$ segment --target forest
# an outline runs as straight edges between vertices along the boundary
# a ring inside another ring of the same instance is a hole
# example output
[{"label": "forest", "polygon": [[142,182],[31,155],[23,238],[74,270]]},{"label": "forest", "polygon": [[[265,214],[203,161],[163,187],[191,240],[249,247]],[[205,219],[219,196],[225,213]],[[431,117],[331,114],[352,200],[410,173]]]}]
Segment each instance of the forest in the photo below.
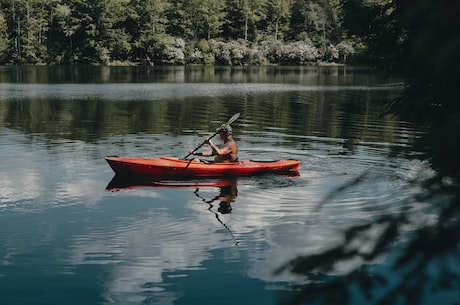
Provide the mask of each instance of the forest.
[{"label": "forest", "polygon": [[[0,64],[62,65],[67,64],[88,64],[119,65],[123,64],[218,65],[252,65],[279,64],[300,65],[314,63],[346,63],[362,58],[367,46],[365,39],[349,31],[354,23],[348,16],[354,0],[137,0],[0,0]],[[390,0],[362,2],[369,9],[386,15],[392,11],[383,6],[392,5]]]}]

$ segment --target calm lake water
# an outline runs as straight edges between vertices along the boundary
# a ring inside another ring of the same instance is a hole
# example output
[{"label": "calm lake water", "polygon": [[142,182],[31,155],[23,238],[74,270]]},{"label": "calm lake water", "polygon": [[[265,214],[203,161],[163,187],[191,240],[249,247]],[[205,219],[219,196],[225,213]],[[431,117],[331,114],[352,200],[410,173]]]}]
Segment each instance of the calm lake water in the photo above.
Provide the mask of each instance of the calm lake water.
[{"label": "calm lake water", "polygon": [[[255,68],[111,67],[0,67],[0,304],[278,304],[308,282],[304,277],[287,272],[275,275],[274,270],[300,255],[313,254],[342,242],[344,229],[385,215],[395,215],[408,210],[421,219],[431,219],[414,197],[421,187],[411,181],[432,175],[428,165],[418,159],[410,144],[424,133],[386,111],[390,100],[401,93],[401,83],[380,77],[375,71],[360,67],[261,67]],[[234,135],[239,145],[241,159],[297,159],[301,161],[300,177],[270,175],[225,181],[233,186],[230,206],[221,204],[226,189],[218,186],[215,180],[194,181],[192,186],[179,182],[164,187],[147,185],[106,190],[114,175],[103,157],[109,155],[132,156],[184,156],[238,111],[242,115],[233,125]],[[376,261],[373,268],[386,269],[396,248]],[[333,275],[340,275],[360,262],[353,261],[336,267]],[[459,301],[449,296],[441,299],[446,305]]]}]

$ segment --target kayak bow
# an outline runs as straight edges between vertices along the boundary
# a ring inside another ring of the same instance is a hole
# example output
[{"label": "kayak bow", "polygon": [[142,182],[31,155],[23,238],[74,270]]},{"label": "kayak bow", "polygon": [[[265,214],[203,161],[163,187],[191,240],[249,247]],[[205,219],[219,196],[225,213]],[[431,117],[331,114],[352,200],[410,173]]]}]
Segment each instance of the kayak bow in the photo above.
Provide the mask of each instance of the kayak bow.
[{"label": "kayak bow", "polygon": [[153,175],[163,177],[219,177],[242,176],[248,176],[272,173],[281,173],[294,174],[298,175],[298,168],[301,162],[297,160],[256,161],[252,160],[245,160],[234,162],[224,162],[220,163],[206,162],[202,162],[169,157],[147,158],[105,157],[107,161],[116,174],[127,175],[125,174],[148,175]]}]

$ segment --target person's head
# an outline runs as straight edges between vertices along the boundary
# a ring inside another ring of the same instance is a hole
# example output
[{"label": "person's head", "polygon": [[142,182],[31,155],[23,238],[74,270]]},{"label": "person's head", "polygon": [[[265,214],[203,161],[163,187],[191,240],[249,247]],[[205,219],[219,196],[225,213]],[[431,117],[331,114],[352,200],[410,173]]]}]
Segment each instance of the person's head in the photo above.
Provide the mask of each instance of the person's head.
[{"label": "person's head", "polygon": [[230,135],[232,135],[232,127],[229,125],[228,125],[224,128],[220,129],[219,133],[221,137],[222,138],[226,138]]},{"label": "person's head", "polygon": [[219,212],[222,214],[227,214],[231,213],[232,209],[231,205],[230,203],[225,201],[221,201],[219,204],[218,211]]}]

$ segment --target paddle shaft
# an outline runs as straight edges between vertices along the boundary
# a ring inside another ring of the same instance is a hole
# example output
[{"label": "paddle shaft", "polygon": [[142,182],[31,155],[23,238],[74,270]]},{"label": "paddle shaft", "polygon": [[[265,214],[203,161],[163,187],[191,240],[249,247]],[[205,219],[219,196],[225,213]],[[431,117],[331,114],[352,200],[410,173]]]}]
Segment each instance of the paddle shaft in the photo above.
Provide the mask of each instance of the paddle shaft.
[{"label": "paddle shaft", "polygon": [[217,135],[220,131],[221,130],[219,130],[214,133],[214,134],[209,137],[193,150],[184,157],[184,159],[186,159],[191,155],[197,151],[199,149],[205,144],[206,144],[206,142],[210,140]]},{"label": "paddle shaft", "polygon": [[215,136],[220,133],[221,130],[235,121],[239,118],[240,114],[241,113],[237,113],[231,117],[227,122],[223,124],[218,128],[214,134],[209,137],[204,141],[197,147],[185,156],[183,159],[186,159],[195,152],[199,149],[210,140]]}]

